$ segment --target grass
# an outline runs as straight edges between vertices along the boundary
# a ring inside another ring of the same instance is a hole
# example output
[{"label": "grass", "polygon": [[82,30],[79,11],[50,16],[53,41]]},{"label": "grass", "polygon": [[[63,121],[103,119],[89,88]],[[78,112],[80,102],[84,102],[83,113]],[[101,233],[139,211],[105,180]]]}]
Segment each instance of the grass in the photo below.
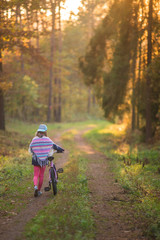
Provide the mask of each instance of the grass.
[{"label": "grass", "polygon": [[26,239],[35,240],[47,239],[48,240],[52,239],[59,240],[63,239],[66,240],[74,239],[75,240],[87,240],[94,239],[94,225],[90,208],[89,199],[89,195],[86,176],[85,174],[86,170],[87,163],[87,159],[77,151],[74,141],[74,135],[76,132],[76,130],[71,130],[62,135],[63,141],[63,145],[66,149],[70,149],[69,161],[64,170],[63,175],[60,175],[60,180],[58,183],[58,193],[56,197],[50,200],[49,205],[44,208],[27,226],[25,235]]},{"label": "grass", "polygon": [[[84,155],[75,148],[74,137],[78,130],[82,130],[86,128],[90,129],[85,136],[89,142],[93,144],[94,148],[105,154],[112,161],[109,161],[115,174],[115,181],[120,183],[126,192],[130,194],[136,216],[144,226],[144,234],[148,239],[152,239],[160,240],[160,153],[160,149],[158,144],[147,146],[139,143],[139,135],[133,136],[126,136],[125,125],[112,124],[107,121],[89,121],[76,123],[54,124],[48,124],[49,136],[52,138],[56,132],[64,132],[62,136],[63,146],[70,151],[69,162],[65,168],[65,172],[61,177],[58,186],[59,191],[57,197],[49,200],[49,204],[29,223],[26,229],[25,235],[27,239],[56,239],[78,239],[94,239],[94,224],[90,208],[86,174],[86,165],[88,161]],[[19,211],[25,203],[26,191],[28,195],[32,194],[32,170],[31,159],[27,152],[28,146],[39,124],[22,123],[18,121],[10,121],[7,126],[7,132],[1,132],[0,153],[0,197],[1,211],[2,215],[15,215],[15,208]]]},{"label": "grass", "polygon": [[[13,119],[13,120],[8,121],[6,128],[8,132],[17,132],[24,135],[24,134],[32,136],[36,134],[35,133],[38,127],[41,122],[37,123],[24,122],[17,120]],[[85,125],[93,127],[97,125],[97,122],[99,122],[99,120],[88,120],[84,122],[75,122],[51,123],[46,123],[48,128],[48,134],[50,135],[52,130],[59,131],[63,131],[70,128],[83,129]],[[104,120],[103,122],[105,122]]]},{"label": "grass", "polygon": [[[110,163],[114,173],[115,173],[115,181],[120,183],[126,192],[130,194],[130,196],[134,202],[134,206],[135,212],[140,221],[144,226],[144,232],[145,236],[149,239],[154,239],[159,240],[160,238],[160,171],[160,155],[159,148],[158,144],[154,145],[147,146],[139,142],[136,135],[136,140],[130,136],[129,138],[127,137],[124,125],[119,125],[106,123],[106,127],[102,124],[98,125],[94,130],[90,131],[86,134],[86,137],[90,143],[92,143],[94,147],[102,152],[111,159]],[[132,139],[132,140],[128,141],[128,139]]]},{"label": "grass", "polygon": [[[31,161],[30,157],[26,148],[29,144],[30,138],[29,136],[25,136],[19,133],[11,132],[6,132],[0,131],[1,138],[0,147],[0,211],[3,216],[10,215],[16,213],[11,210],[15,209],[15,205],[17,205],[17,210],[20,209],[20,206],[24,206],[23,196],[25,191],[29,188],[31,183],[30,181],[31,177],[30,177],[33,170],[32,168]],[[21,204],[18,203],[21,198]],[[24,180],[25,178],[25,182],[23,182]]]},{"label": "grass", "polygon": [[[35,133],[39,125],[40,124],[34,123],[29,123],[23,122],[16,120],[11,120],[7,122],[6,131],[0,131],[1,140],[0,143],[0,211],[1,215],[5,216],[14,214],[27,204],[24,203],[26,202],[24,193],[26,192],[26,196],[32,195],[33,188],[32,190],[33,180],[33,167],[31,164],[31,157],[28,153],[29,144]],[[90,125],[93,122],[88,121],[85,123],[73,123],[55,124],[51,123],[47,124],[48,128],[48,136],[53,139],[54,135],[58,132],[62,132],[76,125],[78,129],[83,129],[85,124]]]},{"label": "grass", "polygon": [[[38,124],[31,124],[22,122],[15,120],[17,121],[11,121],[7,123],[6,131],[0,131],[1,138],[0,147],[0,213],[4,216],[13,215],[24,207],[26,206],[27,196],[33,195],[33,167],[31,164],[31,157],[28,152],[29,143],[35,134]],[[52,126],[50,123],[49,128],[50,130],[51,128],[50,135],[52,130],[59,131],[60,127],[57,125]]]}]

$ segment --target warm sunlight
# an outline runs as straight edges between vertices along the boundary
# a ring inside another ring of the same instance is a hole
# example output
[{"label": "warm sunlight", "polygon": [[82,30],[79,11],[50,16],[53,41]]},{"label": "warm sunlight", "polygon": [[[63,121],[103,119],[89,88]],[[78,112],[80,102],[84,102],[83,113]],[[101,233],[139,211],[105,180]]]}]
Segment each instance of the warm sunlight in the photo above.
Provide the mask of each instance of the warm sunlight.
[{"label": "warm sunlight", "polygon": [[[66,0],[66,1],[63,6],[62,5],[61,12],[62,20],[68,20],[71,12],[73,12],[76,16],[78,13],[78,9],[81,3],[80,4],[81,0]],[[49,10],[47,10],[47,14],[46,14],[48,18],[51,14],[51,11]]]},{"label": "warm sunlight", "polygon": [[80,5],[81,0],[66,0],[65,5],[64,3],[64,8],[66,9],[62,10],[62,17],[64,20],[69,19],[70,13],[70,12],[74,12],[72,13],[76,14],[78,13],[78,9]]},{"label": "warm sunlight", "polygon": [[[70,16],[71,11],[72,12],[76,15],[77,15],[79,10],[78,9],[81,3],[80,4],[81,0],[66,0],[66,1],[63,6],[62,5],[61,12],[62,20],[68,20]],[[50,10],[47,10],[47,14],[45,15],[50,16],[51,14]]]}]

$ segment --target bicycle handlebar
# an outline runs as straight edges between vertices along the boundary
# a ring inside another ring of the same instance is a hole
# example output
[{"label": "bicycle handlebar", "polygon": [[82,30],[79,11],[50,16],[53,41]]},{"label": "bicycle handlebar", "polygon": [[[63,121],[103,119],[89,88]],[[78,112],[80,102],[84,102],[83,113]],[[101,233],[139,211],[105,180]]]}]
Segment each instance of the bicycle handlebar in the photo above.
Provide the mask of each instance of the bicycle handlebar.
[{"label": "bicycle handlebar", "polygon": [[[56,150],[54,148],[53,152],[54,151],[53,155],[55,153],[63,153],[64,151],[64,149],[60,148]],[[53,156],[49,156],[48,159],[50,161],[51,161],[55,158]]]}]

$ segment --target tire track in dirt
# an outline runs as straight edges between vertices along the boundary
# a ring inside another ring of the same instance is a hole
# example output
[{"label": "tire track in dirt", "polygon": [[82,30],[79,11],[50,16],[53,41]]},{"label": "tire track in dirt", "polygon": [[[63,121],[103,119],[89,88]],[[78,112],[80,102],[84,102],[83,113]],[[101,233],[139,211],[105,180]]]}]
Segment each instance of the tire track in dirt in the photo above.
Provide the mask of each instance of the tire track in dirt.
[{"label": "tire track in dirt", "polygon": [[[134,216],[132,205],[128,196],[119,184],[115,182],[114,176],[110,169],[109,164],[110,159],[106,158],[106,156],[99,152],[93,149],[82,136],[83,132],[74,137],[77,143],[77,145],[82,152],[84,152],[89,160],[87,173],[89,190],[90,190],[90,197],[92,209],[93,210],[96,229],[96,240],[136,240],[145,239],[142,234],[142,232],[137,221]],[[128,208],[125,203],[129,203]]]},{"label": "tire track in dirt", "polygon": [[[43,193],[45,192],[43,190],[44,186],[48,186],[48,178],[49,174],[48,167],[46,167],[42,189],[43,194],[39,197],[35,198],[34,196],[30,196],[27,200],[27,205],[26,203],[25,209],[21,210],[17,215],[10,217],[4,218],[0,218],[0,240],[13,240],[22,239],[24,240],[24,236],[22,236],[24,229],[26,225],[32,218],[36,216],[38,212],[44,208],[47,204],[48,199],[52,198],[53,196],[52,191]],[[56,154],[56,168],[63,167],[66,163],[68,159],[68,151],[66,151],[62,154]],[[60,133],[53,138],[56,144],[60,144]]]}]

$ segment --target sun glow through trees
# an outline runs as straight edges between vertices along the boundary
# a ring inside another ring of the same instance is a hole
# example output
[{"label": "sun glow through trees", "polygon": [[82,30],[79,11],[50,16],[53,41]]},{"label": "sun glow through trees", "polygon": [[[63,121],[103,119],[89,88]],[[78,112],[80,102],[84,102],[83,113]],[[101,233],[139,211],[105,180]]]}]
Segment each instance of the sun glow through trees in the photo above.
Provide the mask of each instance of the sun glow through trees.
[{"label": "sun glow through trees", "polygon": [[65,1],[64,8],[66,9],[63,9],[62,18],[65,20],[69,19],[70,13],[71,12],[73,12],[75,15],[78,14],[78,9],[81,3],[81,0],[66,0],[66,3]]}]

